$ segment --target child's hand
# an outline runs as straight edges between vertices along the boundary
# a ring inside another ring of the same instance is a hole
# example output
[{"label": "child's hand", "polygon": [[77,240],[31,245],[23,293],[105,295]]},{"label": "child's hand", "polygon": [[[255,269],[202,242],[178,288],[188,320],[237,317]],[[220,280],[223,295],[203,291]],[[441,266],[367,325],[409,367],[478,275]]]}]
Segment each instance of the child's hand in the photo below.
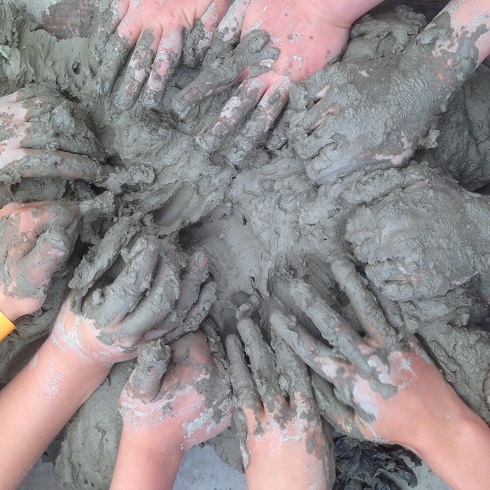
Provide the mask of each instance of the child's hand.
[{"label": "child's hand", "polygon": [[390,443],[401,444],[412,449],[419,448],[425,436],[429,440],[427,431],[435,427],[440,420],[448,421],[463,409],[464,405],[436,367],[414,340],[410,342],[403,341],[386,320],[382,311],[351,263],[344,258],[332,264],[332,270],[340,286],[348,296],[366,335],[362,337],[339,315],[322,300],[312,287],[300,280],[291,280],[289,290],[292,298],[317,327],[330,346],[317,340],[291,316],[279,310],[272,312],[270,320],[273,328],[318,375],[329,382],[323,384],[317,377],[314,381],[315,394],[324,415],[340,431],[352,437]]},{"label": "child's hand", "polygon": [[[256,142],[263,138],[281,112],[288,100],[291,85],[304,79],[319,70],[338,56],[347,41],[350,25],[339,22],[331,14],[329,6],[309,1],[295,1],[239,0],[234,2],[218,27],[209,52],[204,61],[205,67],[200,76],[182,91],[174,101],[174,108],[182,117],[193,106],[237,82],[242,82],[234,95],[225,106],[213,126],[197,138],[202,147],[209,151],[215,150],[252,114],[248,123],[244,125],[237,140],[242,146],[231,152],[237,160],[242,158],[246,152],[253,148]],[[263,33],[247,46],[248,38],[259,29]]]},{"label": "child's hand", "polygon": [[39,203],[22,204],[14,203],[4,206],[0,211],[0,309],[11,321],[15,321],[18,317],[35,312],[44,303],[47,287],[53,274],[63,261],[70,257],[79,229],[79,210],[76,204],[64,202],[37,202]]},{"label": "child's hand", "polygon": [[[258,327],[247,317],[239,319],[237,326],[245,346],[245,351],[250,361],[251,374],[247,365],[240,340],[236,335],[230,335],[226,340],[233,388],[237,401],[235,417],[241,440],[241,449],[247,476],[247,486],[256,489],[286,488],[318,490],[332,487],[334,476],[334,454],[328,444],[312,392],[307,368],[281,338],[273,337],[273,345],[277,361],[276,365],[273,352],[264,341]],[[287,386],[288,398],[283,395],[280,385],[278,370]]]},{"label": "child's hand", "polygon": [[190,57],[189,51],[193,52],[199,62],[209,46],[213,32],[229,6],[231,0],[183,0],[178,5],[169,0],[114,0],[106,15],[109,21],[100,29],[99,36],[110,35],[106,46],[101,69],[101,81],[103,93],[108,94],[112,89],[114,82],[134,47],[133,52],[120,88],[116,96],[116,105],[121,109],[130,109],[143,91],[143,104],[148,107],[156,107],[162,100],[166,84],[179,61],[183,50],[183,34],[186,29],[192,29],[196,24],[196,31],[201,37],[189,36],[194,45],[184,48],[184,57]]},{"label": "child's hand", "polygon": [[104,159],[104,153],[97,139],[87,125],[89,121],[87,116],[81,108],[65,99],[55,91],[42,85],[32,85],[10,95],[0,98],[0,183],[11,184],[19,182],[22,178],[41,177],[76,179],[83,179],[89,182],[94,182],[104,178],[106,172],[101,164]]},{"label": "child's hand", "polygon": [[186,450],[217,435],[231,424],[232,406],[229,383],[223,366],[213,358],[203,333],[199,330],[185,335],[173,344],[171,349],[160,340],[142,345],[138,351],[138,363],[120,397],[119,408],[123,421],[124,430],[130,430],[147,443],[158,451],[162,444],[172,444],[178,450]]},{"label": "child's hand", "polygon": [[[60,312],[50,339],[63,350],[93,361],[110,364],[135,357],[137,348],[142,342],[166,335],[175,338],[176,333],[180,336],[187,331],[198,328],[199,324],[207,314],[214,300],[215,283],[209,282],[201,289],[201,285],[208,277],[208,258],[197,252],[190,260],[187,271],[181,280],[180,265],[173,255],[173,250],[167,250],[156,237],[141,235],[133,243],[130,250],[122,250],[125,265],[111,284],[107,285],[109,272],[83,298],[79,309],[73,293],[69,295]],[[93,263],[98,261],[93,256]]]}]

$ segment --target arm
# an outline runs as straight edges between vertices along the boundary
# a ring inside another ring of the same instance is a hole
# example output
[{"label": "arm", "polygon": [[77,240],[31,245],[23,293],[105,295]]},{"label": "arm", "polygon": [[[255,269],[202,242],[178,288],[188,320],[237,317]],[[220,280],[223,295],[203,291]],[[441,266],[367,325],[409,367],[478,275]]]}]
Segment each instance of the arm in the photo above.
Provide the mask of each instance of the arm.
[{"label": "arm", "polygon": [[79,358],[75,358],[60,350],[48,339],[29,363],[0,393],[0,446],[3,456],[0,461],[0,478],[2,482],[1,489],[17,489],[26,474],[51,441],[83,403],[104,379],[110,370],[110,365],[103,365]]},{"label": "arm", "polygon": [[[227,336],[226,344],[230,367],[231,379],[236,400],[235,421],[238,431],[248,487],[252,490],[273,489],[319,490],[332,489],[335,476],[334,452],[323,429],[317,406],[314,400],[307,368],[282,339],[272,335],[272,344],[274,351],[265,342],[257,325],[241,311],[237,327],[250,363],[250,371],[240,339],[234,335]],[[279,383],[280,376],[287,391],[287,395],[282,392]]]},{"label": "arm", "polygon": [[[0,479],[5,489],[16,488],[26,473],[52,439],[79,407],[103,380],[115,362],[134,358],[138,345],[144,341],[147,334],[154,335],[156,330],[160,331],[168,317],[175,323],[175,318],[181,318],[184,322],[199,294],[201,283],[207,276],[207,261],[198,261],[198,273],[180,281],[180,267],[162,252],[160,240],[142,234],[133,243],[125,258],[126,265],[109,285],[107,273],[103,287],[92,287],[91,292],[81,297],[81,308],[78,312],[74,293],[70,294],[61,309],[50,336],[32,360],[0,394],[1,421],[0,450],[3,456],[0,465]],[[174,315],[174,307],[180,311]]]},{"label": "arm", "polygon": [[230,424],[232,408],[228,381],[222,366],[212,356],[203,333],[200,331],[186,335],[172,345],[172,363],[170,369],[166,372],[171,350],[160,341],[151,342],[140,349],[137,366],[121,394],[119,405],[123,421],[123,427],[116,465],[111,486],[113,490],[141,488],[163,490],[172,488],[180,464],[186,451],[195,445],[205,441],[220,433]]},{"label": "arm", "polygon": [[356,438],[403,445],[416,453],[453,488],[463,490],[485,490],[490,476],[490,430],[483,420],[464,404],[415,340],[404,342],[388,323],[371,293],[367,290],[352,264],[342,259],[332,264],[332,270],[340,286],[347,294],[366,335],[362,338],[338,314],[325,304],[311,287],[299,280],[292,280],[289,289],[293,299],[312,320],[333,348],[327,346],[315,339],[299,325],[294,317],[277,310],[271,314],[271,322],[274,329],[319,376],[314,383],[315,395],[325,416],[339,431]]}]

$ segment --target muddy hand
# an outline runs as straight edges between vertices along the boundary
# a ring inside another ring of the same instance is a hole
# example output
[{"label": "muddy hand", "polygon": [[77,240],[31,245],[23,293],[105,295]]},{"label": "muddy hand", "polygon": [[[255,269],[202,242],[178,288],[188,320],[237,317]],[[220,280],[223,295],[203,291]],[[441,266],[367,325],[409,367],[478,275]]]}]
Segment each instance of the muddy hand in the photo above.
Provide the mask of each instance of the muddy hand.
[{"label": "muddy hand", "polygon": [[155,447],[159,447],[164,442],[170,445],[169,434],[173,436],[172,444],[179,450],[186,450],[217,435],[230,425],[233,410],[230,388],[226,373],[220,364],[214,361],[202,330],[184,336],[169,347],[164,344],[162,340],[152,341],[142,345],[138,350],[138,363],[119,398],[119,408],[123,421],[124,430],[131,430],[154,442]]},{"label": "muddy hand", "polygon": [[79,212],[77,204],[61,202],[40,202],[28,204],[13,203],[0,208],[0,310],[12,321],[23,315],[30,314],[37,310],[44,302],[47,288],[55,271],[70,256],[79,231]]},{"label": "muddy hand", "polygon": [[183,51],[183,38],[184,30],[194,28],[189,40],[193,39],[195,46],[185,46],[186,57],[194,57],[200,60],[210,43],[213,32],[229,6],[231,0],[185,0],[176,7],[175,3],[169,0],[114,0],[105,15],[104,20],[99,32],[99,36],[108,38],[103,57],[100,75],[101,90],[105,94],[109,94],[119,73],[133,49],[133,52],[120,87],[115,97],[116,106],[122,110],[131,108],[142,92],[142,103],[149,108],[158,106],[162,99],[167,81],[173,73]]},{"label": "muddy hand", "polygon": [[[279,338],[273,338],[274,351],[266,344],[258,327],[246,314],[247,304],[239,313],[238,330],[245,346],[245,353],[240,340],[236,335],[229,335],[226,340],[226,347],[230,365],[231,380],[236,401],[235,420],[239,433],[248,487],[253,488],[299,488],[320,489],[331,488],[335,467],[329,458],[326,439],[312,392],[307,368],[285,343]],[[283,394],[279,382],[279,374],[287,386],[287,397]],[[250,361],[250,369],[245,358],[246,353]]]},{"label": "muddy hand", "polygon": [[[289,287],[290,294],[297,304],[314,323],[326,341],[322,343],[313,337],[300,325],[294,317],[278,309],[272,312],[270,320],[273,328],[319,376],[314,381],[315,395],[322,413],[339,431],[352,437],[405,445],[410,448],[416,446],[423,435],[414,429],[417,420],[424,420],[436,414],[443,417],[448,405],[462,402],[427,356],[414,340],[407,342],[401,340],[387,322],[381,309],[352,264],[345,259],[332,263],[332,270],[340,286],[347,295],[365,332],[362,338],[344,319],[324,303],[312,287],[300,280],[291,280]],[[429,392],[432,403],[427,403]]]},{"label": "muddy hand", "polygon": [[[467,192],[453,182],[445,180],[433,170],[418,164],[399,171],[404,175],[404,181],[397,190],[369,205],[359,207],[349,218],[346,228],[346,239],[352,243],[355,256],[366,264],[365,271],[367,276],[385,296],[396,301],[405,301],[441,296],[475,276],[488,270],[486,251],[482,248],[488,237],[489,223],[487,217],[490,203],[480,196]],[[373,188],[380,182],[372,181]],[[367,182],[363,192],[371,185]]]},{"label": "muddy hand", "polygon": [[[211,47],[204,60],[205,67],[199,77],[179,94],[174,101],[174,108],[181,117],[194,105],[239,81],[239,87],[220,113],[215,123],[197,138],[200,145],[208,151],[213,151],[238,128],[252,111],[250,118],[239,131],[234,144],[234,163],[238,163],[249,150],[253,149],[258,141],[263,139],[286,104],[291,84],[303,80],[338,56],[347,40],[349,27],[334,22],[328,6],[315,4],[310,1],[269,2],[265,0],[239,0],[234,2],[216,30]],[[233,53],[232,48],[239,43]]]},{"label": "muddy hand", "polygon": [[7,96],[0,98],[0,184],[16,184],[23,178],[38,177],[59,177],[69,179],[81,179],[91,182],[96,182],[104,178],[106,173],[102,165],[104,153],[98,141],[87,125],[87,115],[74,104],[64,99],[55,91],[40,85],[33,85]]},{"label": "muddy hand", "polygon": [[443,11],[399,56],[381,58],[366,62],[341,62],[325,69],[323,73],[315,75],[292,92],[291,103],[295,113],[290,119],[290,131],[297,154],[307,161],[306,168],[310,178],[320,184],[331,182],[366,166],[400,166],[407,162],[428,130],[434,116],[443,111],[449,98],[473,72],[478,62],[478,50],[474,47],[479,35],[451,26],[449,14]]},{"label": "muddy hand", "polygon": [[[201,285],[208,277],[208,258],[197,252],[191,259],[188,267],[181,280],[181,269],[174,247],[163,246],[161,241],[151,236],[141,235],[131,241],[128,247],[120,252],[125,264],[124,268],[109,285],[104,277],[83,299],[81,309],[72,292],[64,304],[53,331],[53,341],[62,342],[82,355],[98,361],[116,362],[135,357],[138,345],[147,340],[160,337],[173,329],[177,329],[194,321],[196,317],[206,316],[215,297],[203,304],[198,302],[200,297],[213,283],[206,283],[201,293]],[[201,305],[197,313],[194,309],[197,304]],[[194,330],[199,327],[199,322]]]}]

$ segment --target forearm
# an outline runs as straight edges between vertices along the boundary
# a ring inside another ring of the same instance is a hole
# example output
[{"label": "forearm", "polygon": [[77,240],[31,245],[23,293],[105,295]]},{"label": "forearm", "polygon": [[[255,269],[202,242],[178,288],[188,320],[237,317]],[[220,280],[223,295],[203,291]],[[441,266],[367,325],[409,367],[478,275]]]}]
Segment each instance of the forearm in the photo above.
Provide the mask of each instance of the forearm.
[{"label": "forearm", "polygon": [[167,441],[152,441],[151,434],[147,437],[143,434],[123,426],[116,465],[111,485],[111,490],[132,490],[136,488],[143,488],[147,490],[172,490],[179,467],[184,455],[184,450],[170,434]]},{"label": "forearm", "polygon": [[62,352],[48,339],[29,363],[0,393],[0,454],[0,490],[16,489],[28,471],[52,440],[69,420],[75,412],[106,377],[110,368],[87,362]]},{"label": "forearm", "polygon": [[438,425],[437,433],[431,437],[432,430],[428,430],[426,440],[420,444],[419,449],[415,448],[415,452],[445,481],[455,490],[483,490],[487,488],[490,477],[490,429],[485,422],[467,407],[452,419],[447,419]]}]

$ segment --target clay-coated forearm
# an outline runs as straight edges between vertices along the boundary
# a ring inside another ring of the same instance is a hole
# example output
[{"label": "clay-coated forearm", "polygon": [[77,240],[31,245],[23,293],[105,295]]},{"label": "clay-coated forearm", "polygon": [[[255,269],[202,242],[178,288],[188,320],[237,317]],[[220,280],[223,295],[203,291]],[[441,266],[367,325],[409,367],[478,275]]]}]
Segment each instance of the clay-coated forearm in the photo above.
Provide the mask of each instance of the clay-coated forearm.
[{"label": "clay-coated forearm", "polygon": [[29,363],[0,393],[0,454],[0,490],[16,489],[28,471],[52,440],[89,396],[97,388],[107,375],[110,369],[63,353],[48,339]]},{"label": "clay-coated forearm", "polygon": [[179,467],[184,455],[184,450],[179,443],[175,444],[173,435],[169,433],[168,441],[153,441],[150,435],[146,436],[140,432],[123,426],[117,459],[110,490],[133,490],[138,487],[147,490],[171,490],[173,486]]}]

